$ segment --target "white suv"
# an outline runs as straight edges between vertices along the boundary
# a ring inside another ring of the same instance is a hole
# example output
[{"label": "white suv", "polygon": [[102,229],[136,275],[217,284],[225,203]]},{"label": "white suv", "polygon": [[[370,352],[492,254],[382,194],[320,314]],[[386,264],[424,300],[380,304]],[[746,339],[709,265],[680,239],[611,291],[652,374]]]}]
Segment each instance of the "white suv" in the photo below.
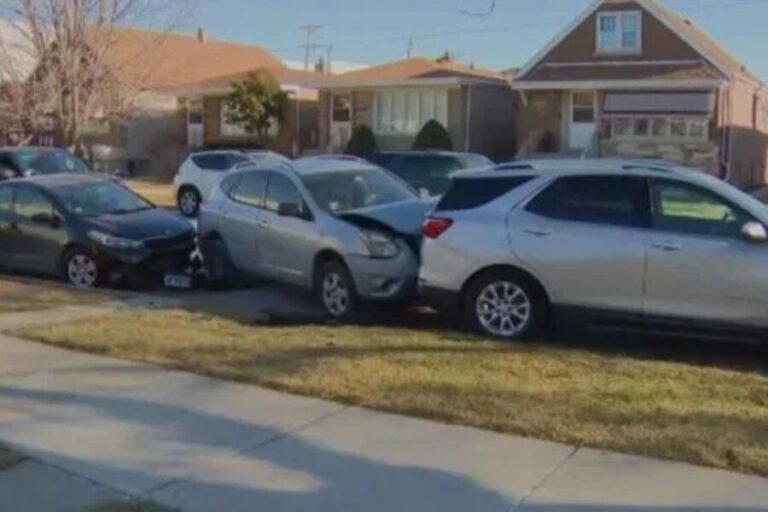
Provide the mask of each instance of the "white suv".
[{"label": "white suv", "polygon": [[265,151],[214,150],[216,151],[204,151],[192,153],[183,163],[174,179],[175,194],[180,212],[187,217],[197,217],[201,203],[206,200],[214,188],[228,172],[234,169],[241,164],[250,162],[265,163],[271,165],[290,163],[288,159],[276,153]]},{"label": "white suv", "polygon": [[653,325],[681,333],[728,337],[764,337],[768,331],[768,206],[710,175],[661,162],[622,160],[545,160],[505,164],[491,170],[467,172],[455,176],[452,187],[425,223],[420,282],[422,293],[436,304],[461,309],[469,325],[484,334],[510,339],[526,337],[547,319],[549,312],[580,312],[620,326]]}]

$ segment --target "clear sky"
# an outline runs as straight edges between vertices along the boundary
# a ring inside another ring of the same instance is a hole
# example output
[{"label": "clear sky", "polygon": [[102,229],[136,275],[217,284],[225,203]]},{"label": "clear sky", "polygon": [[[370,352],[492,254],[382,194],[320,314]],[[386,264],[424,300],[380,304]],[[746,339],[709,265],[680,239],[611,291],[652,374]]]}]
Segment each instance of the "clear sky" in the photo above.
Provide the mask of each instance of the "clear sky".
[{"label": "clear sky", "polygon": [[[333,59],[368,64],[374,64],[405,57],[412,36],[414,55],[436,56],[446,50],[452,51],[460,60],[495,69],[503,69],[520,66],[590,4],[592,0],[498,0],[491,15],[481,16],[494,0],[199,0],[197,10],[185,23],[188,29],[204,26],[212,38],[239,41],[266,47],[282,59],[303,60],[301,25],[316,24],[324,26],[313,35],[313,44],[333,45]],[[768,81],[768,0],[666,0],[667,5],[690,19],[704,29],[755,73]]]}]

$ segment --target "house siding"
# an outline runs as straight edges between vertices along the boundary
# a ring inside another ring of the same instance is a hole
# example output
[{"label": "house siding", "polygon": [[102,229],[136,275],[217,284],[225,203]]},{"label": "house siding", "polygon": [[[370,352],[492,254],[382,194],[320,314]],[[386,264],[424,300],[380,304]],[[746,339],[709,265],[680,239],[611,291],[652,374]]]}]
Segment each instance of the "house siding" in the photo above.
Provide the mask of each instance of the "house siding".
[{"label": "house siding", "polygon": [[[525,102],[521,104],[516,114],[517,132],[519,134],[518,147],[522,149],[530,142],[530,138],[544,135],[548,133],[552,134],[555,150],[565,144],[561,136],[564,110],[563,101],[564,95],[562,91],[533,91],[527,94]],[[529,148],[533,152],[537,151],[539,147]]]},{"label": "house siding", "polygon": [[664,60],[701,60],[702,56],[673,31],[635,2],[606,4],[596,12],[635,10],[643,11],[642,55],[620,54],[598,54],[596,46],[597,13],[590,16],[573,30],[568,36],[555,47],[542,59],[541,63],[566,63],[611,60],[653,61]]},{"label": "house siding", "polygon": [[763,87],[738,78],[733,80],[728,93],[730,104],[730,114],[727,128],[731,146],[727,156],[730,160],[728,180],[732,183],[742,188],[754,188],[764,185],[768,179],[767,173],[768,151],[768,95]]},{"label": "house siding", "polygon": [[[470,151],[484,154],[497,161],[503,161],[515,156],[517,142],[515,121],[516,101],[516,94],[507,85],[473,85],[471,89],[470,122]],[[457,149],[464,146],[456,145]]]}]

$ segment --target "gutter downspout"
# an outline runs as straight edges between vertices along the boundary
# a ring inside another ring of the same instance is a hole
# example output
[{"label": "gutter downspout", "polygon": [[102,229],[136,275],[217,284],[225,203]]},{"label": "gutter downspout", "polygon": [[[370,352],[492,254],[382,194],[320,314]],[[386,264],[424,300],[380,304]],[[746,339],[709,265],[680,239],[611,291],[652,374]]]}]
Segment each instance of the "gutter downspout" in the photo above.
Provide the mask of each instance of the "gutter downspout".
[{"label": "gutter downspout", "polygon": [[465,132],[465,152],[470,152],[471,142],[471,137],[470,133],[471,127],[472,101],[472,85],[468,83],[467,88],[467,102],[466,109]]},{"label": "gutter downspout", "polygon": [[299,155],[300,149],[301,124],[300,111],[300,95],[301,87],[297,87],[295,94],[296,96],[295,102],[296,114],[296,119],[295,138],[293,146],[293,157],[295,160]]},{"label": "gutter downspout", "polygon": [[731,93],[730,89],[731,83],[729,80],[722,88],[723,96],[723,111],[722,116],[724,125],[722,130],[721,141],[721,148],[727,148],[727,155],[721,150],[721,163],[724,167],[724,171],[721,176],[724,181],[729,182],[731,177],[731,165],[733,153],[733,147],[731,134],[732,128],[731,109]]}]

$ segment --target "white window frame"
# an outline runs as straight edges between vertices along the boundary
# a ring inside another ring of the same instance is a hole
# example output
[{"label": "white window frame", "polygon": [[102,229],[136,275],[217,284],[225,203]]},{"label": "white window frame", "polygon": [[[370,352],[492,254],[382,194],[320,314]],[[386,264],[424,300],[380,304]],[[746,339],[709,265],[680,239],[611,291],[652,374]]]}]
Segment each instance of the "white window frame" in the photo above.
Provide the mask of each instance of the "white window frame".
[{"label": "white window frame", "polygon": [[[606,11],[597,13],[597,18],[595,40],[597,54],[637,54],[642,52],[643,44],[643,16],[642,11]],[[602,20],[606,18],[615,18],[616,33],[618,46],[609,48],[603,48],[601,38],[601,30]],[[634,17],[637,23],[637,43],[635,47],[624,47],[623,42],[623,25],[625,17]]]},{"label": "white window frame", "polygon": [[[613,115],[605,119],[611,123],[611,140],[620,141],[646,141],[669,142],[705,142],[710,140],[710,119],[701,116],[679,115]],[[671,135],[671,125],[673,120],[681,120],[685,121],[686,129],[686,136],[683,137]],[[653,120],[662,118],[667,120],[666,133],[664,136],[658,136],[653,134]],[[630,121],[630,129],[627,135],[616,135],[615,123],[620,119],[625,119]],[[639,136],[635,135],[635,122],[639,119],[648,119],[648,134]],[[704,124],[704,130],[700,136],[691,136],[691,127],[695,124]]]},{"label": "white window frame", "polygon": [[[442,88],[434,88],[412,87],[410,88],[403,88],[381,89],[374,92],[373,106],[373,129],[376,134],[385,135],[414,135],[418,133],[426,122],[431,119],[435,119],[448,129],[448,89]],[[413,104],[409,100],[413,94],[418,94],[419,113],[414,117],[410,111]],[[381,112],[382,106],[386,106],[387,112]],[[432,102],[429,107],[425,109],[426,102]]]}]

